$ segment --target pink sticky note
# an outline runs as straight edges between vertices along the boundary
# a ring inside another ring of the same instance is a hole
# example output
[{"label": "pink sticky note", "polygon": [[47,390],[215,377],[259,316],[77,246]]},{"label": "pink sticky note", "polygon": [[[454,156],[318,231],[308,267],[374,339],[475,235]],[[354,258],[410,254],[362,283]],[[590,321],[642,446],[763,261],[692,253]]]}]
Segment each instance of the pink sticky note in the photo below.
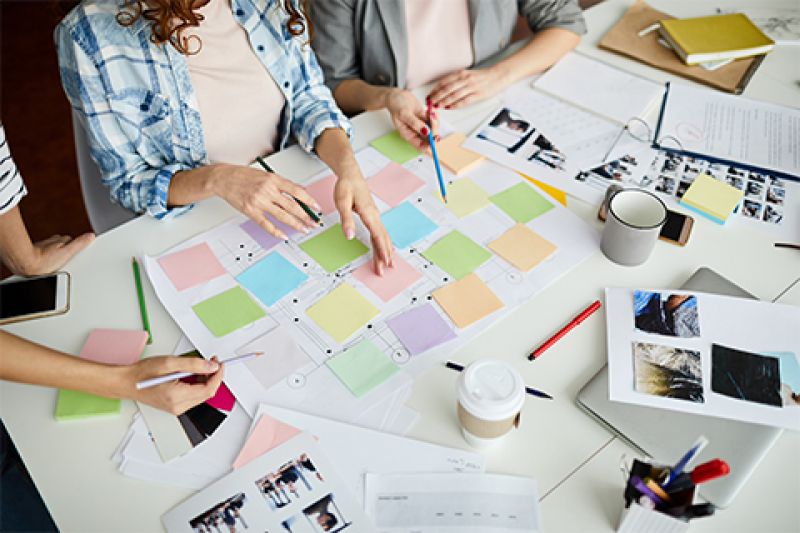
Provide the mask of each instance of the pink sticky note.
[{"label": "pink sticky note", "polygon": [[397,163],[391,162],[380,171],[371,177],[367,182],[370,190],[382,200],[390,206],[394,207],[402,202],[410,195],[426,183],[415,175]]},{"label": "pink sticky note", "polygon": [[102,363],[122,365],[135,363],[140,357],[144,349],[148,336],[147,332],[138,330],[106,329],[96,329],[91,331],[80,353],[80,357],[89,360]]},{"label": "pink sticky note", "polygon": [[306,190],[317,202],[321,206],[321,211],[324,215],[328,215],[336,210],[334,199],[334,190],[336,182],[336,178],[333,174],[314,183],[306,188]]},{"label": "pink sticky note", "polygon": [[207,244],[202,243],[160,258],[158,262],[177,290],[182,291],[225,274],[225,270]]},{"label": "pink sticky note", "polygon": [[353,272],[354,276],[385,302],[389,301],[421,278],[421,274],[395,253],[394,260],[394,266],[388,269],[384,269],[383,276],[378,276],[374,271],[373,262],[367,262]]},{"label": "pink sticky note", "polygon": [[298,429],[282,422],[267,415],[262,415],[256,424],[243,446],[239,454],[234,461],[233,468],[238,469],[258,457],[289,440],[301,432]]}]

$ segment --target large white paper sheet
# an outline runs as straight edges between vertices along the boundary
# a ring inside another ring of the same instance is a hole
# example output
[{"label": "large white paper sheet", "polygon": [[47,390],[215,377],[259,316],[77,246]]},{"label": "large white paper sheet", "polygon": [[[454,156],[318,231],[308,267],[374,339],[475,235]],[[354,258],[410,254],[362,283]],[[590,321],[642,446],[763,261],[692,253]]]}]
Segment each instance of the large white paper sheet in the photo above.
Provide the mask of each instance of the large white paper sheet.
[{"label": "large white paper sheet", "polygon": [[610,288],[606,290],[606,306],[610,400],[779,427],[800,431],[800,307],[688,291]]},{"label": "large white paper sheet", "polygon": [[410,474],[386,475],[368,474],[366,478],[367,513],[372,517],[380,533],[498,533],[521,532],[532,533],[540,531],[540,518],[537,485],[534,480],[521,477],[485,474]]}]

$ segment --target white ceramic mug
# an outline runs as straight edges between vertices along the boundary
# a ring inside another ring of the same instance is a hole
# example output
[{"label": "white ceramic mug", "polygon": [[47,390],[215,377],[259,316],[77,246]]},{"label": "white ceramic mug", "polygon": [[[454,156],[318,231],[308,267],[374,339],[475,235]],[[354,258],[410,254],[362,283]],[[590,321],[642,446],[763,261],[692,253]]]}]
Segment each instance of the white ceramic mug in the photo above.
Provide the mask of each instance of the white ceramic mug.
[{"label": "white ceramic mug", "polygon": [[601,241],[601,249],[606,257],[617,264],[628,266],[634,266],[644,263],[650,255],[667,217],[667,209],[663,201],[650,192],[640,189],[623,189],[613,194],[608,203],[608,214]]}]

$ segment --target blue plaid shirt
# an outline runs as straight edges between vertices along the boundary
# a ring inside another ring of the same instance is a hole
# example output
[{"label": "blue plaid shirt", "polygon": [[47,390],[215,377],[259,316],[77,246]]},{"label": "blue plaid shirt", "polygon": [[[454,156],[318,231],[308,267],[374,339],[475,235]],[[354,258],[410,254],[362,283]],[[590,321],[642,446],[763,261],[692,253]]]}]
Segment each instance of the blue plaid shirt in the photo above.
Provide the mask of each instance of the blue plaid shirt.
[{"label": "blue plaid shirt", "polygon": [[[101,170],[103,182],[110,190],[112,199],[136,213],[146,212],[158,219],[171,216],[192,207],[169,208],[167,204],[169,184],[175,173],[208,164],[198,103],[190,79],[186,59],[171,45],[152,44],[150,23],[141,18],[130,27],[123,27],[116,20],[120,2],[107,0],[87,0],[71,11],[55,30],[62,82],[68,98],[87,130],[91,154]],[[246,31],[255,52],[282,91],[286,101],[279,128],[280,148],[285,147],[291,134],[306,151],[312,151],[317,137],[327,128],[341,128],[350,133],[349,122],[336,105],[305,35],[292,38],[286,27],[288,16],[279,0],[230,0],[234,16]]]}]

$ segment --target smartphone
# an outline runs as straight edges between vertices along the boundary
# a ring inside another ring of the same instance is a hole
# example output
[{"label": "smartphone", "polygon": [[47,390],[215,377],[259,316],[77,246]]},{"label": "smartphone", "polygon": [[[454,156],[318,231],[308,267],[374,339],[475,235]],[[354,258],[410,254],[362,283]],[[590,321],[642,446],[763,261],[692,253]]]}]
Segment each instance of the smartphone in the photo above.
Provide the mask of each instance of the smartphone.
[{"label": "smartphone", "polygon": [[69,309],[70,275],[66,272],[58,272],[54,274],[28,278],[18,278],[6,280],[0,283],[0,324],[4,324],[66,313]]},{"label": "smartphone", "polygon": [[[689,239],[693,227],[694,219],[690,216],[673,211],[667,209],[667,219],[660,233],[659,238],[667,242],[681,246],[685,246]],[[616,185],[612,185],[608,189],[604,200],[598,212],[598,218],[605,223],[607,216],[607,208],[610,197],[616,192],[623,189]]]}]

